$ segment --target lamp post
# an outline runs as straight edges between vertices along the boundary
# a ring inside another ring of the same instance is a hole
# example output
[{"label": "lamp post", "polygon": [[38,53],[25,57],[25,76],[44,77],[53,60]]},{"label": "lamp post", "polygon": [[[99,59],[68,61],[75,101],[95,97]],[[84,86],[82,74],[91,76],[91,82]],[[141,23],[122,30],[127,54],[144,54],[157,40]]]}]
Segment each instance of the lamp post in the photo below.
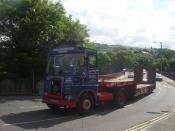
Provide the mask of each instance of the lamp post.
[{"label": "lamp post", "polygon": [[162,42],[158,42],[154,41],[153,43],[160,43],[160,47],[161,51],[160,49],[161,59],[161,75],[162,73],[162,67],[163,69],[162,59],[163,55],[162,57]]}]

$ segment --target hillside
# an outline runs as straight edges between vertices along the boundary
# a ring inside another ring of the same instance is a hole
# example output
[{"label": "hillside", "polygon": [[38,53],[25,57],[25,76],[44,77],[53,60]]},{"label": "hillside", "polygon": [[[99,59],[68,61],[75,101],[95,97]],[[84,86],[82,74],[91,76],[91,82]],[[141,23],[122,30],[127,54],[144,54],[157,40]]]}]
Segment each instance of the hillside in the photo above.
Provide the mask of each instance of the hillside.
[{"label": "hillside", "polygon": [[95,43],[95,48],[100,52],[108,52],[113,51],[111,52],[122,51],[130,51],[134,53],[142,52],[143,53],[152,55],[156,57],[161,57],[162,54],[162,57],[170,58],[174,58],[175,56],[175,51],[173,50],[168,49],[164,48],[163,49],[157,48],[143,48],[133,47],[118,45],[111,45],[105,44]]},{"label": "hillside", "polygon": [[[134,66],[138,64],[143,65],[146,69],[146,66],[151,65],[155,65],[159,73],[161,70],[166,73],[171,73],[175,74],[175,51],[173,50],[167,49],[147,48],[142,48],[132,47],[117,45],[112,45],[96,43],[89,46],[90,47],[95,49],[98,51],[99,55],[98,54],[99,64],[100,74],[110,73],[117,72],[121,71],[122,69],[127,68],[129,69],[134,67]],[[162,68],[161,66],[162,64]]]}]

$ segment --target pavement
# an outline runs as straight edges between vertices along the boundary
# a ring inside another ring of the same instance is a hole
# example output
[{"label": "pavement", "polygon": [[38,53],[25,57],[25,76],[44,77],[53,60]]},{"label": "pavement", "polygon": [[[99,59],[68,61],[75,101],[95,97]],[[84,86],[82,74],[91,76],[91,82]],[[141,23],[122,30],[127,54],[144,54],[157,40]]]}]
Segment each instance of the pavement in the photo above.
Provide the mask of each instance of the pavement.
[{"label": "pavement", "polygon": [[167,78],[169,77],[163,76],[163,80],[172,85],[175,86],[175,81],[171,79]]}]

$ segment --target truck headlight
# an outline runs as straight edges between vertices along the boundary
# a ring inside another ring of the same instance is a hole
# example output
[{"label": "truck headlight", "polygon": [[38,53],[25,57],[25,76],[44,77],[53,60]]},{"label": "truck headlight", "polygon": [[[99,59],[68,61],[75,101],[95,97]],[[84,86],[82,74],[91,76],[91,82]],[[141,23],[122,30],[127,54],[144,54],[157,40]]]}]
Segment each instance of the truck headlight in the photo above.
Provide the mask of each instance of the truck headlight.
[{"label": "truck headlight", "polygon": [[67,100],[71,100],[72,98],[72,96],[70,95],[66,95],[65,98]]}]

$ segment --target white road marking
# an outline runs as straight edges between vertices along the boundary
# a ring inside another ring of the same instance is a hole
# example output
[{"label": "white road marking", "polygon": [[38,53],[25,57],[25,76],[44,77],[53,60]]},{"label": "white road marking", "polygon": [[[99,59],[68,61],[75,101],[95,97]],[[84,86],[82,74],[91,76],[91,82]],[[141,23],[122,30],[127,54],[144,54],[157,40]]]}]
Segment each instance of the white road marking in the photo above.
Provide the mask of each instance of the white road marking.
[{"label": "white road marking", "polygon": [[158,89],[161,90],[160,86],[159,85]]},{"label": "white road marking", "polygon": [[47,106],[39,106],[35,105],[37,106],[20,106],[21,109],[27,109],[38,108],[42,108]]},{"label": "white road marking", "polygon": [[170,88],[170,87],[166,85],[162,85],[166,88]]},{"label": "white road marking", "polygon": [[168,86],[164,84],[163,87],[167,87]]},{"label": "white road marking", "polygon": [[53,118],[41,120],[29,121],[16,123],[8,123],[10,124],[7,123],[0,125],[0,127],[2,127],[14,125],[18,125],[29,124],[42,122],[51,121],[57,120],[65,118],[68,118],[64,116],[65,117]]},{"label": "white road marking", "polygon": [[156,96],[160,95],[160,90],[156,95]]},{"label": "white road marking", "polygon": [[[161,89],[159,85],[158,88],[157,86],[158,92],[154,95],[156,96],[160,95],[161,91]],[[155,96],[154,98],[156,98]]]}]

